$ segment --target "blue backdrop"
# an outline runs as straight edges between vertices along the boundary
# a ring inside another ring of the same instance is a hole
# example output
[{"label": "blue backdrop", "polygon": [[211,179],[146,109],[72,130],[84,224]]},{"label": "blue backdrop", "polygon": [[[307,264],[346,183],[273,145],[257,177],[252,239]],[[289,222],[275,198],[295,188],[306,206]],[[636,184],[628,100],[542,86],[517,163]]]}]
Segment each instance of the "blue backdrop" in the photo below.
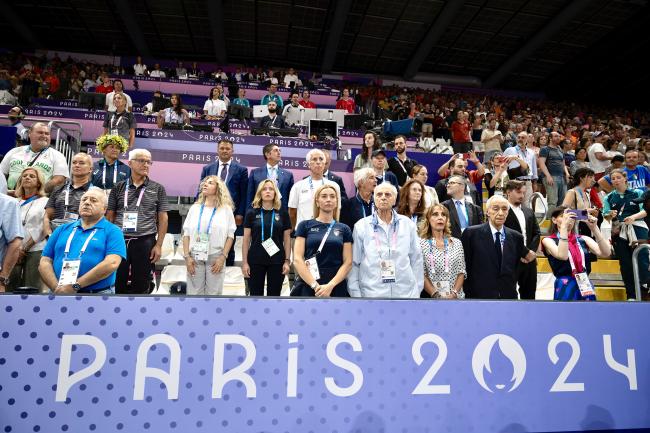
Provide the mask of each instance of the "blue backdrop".
[{"label": "blue backdrop", "polygon": [[303,432],[504,432],[650,428],[650,352],[646,334],[650,324],[650,304],[596,303],[263,299],[239,298],[64,297],[0,295],[2,318],[0,334],[0,432],[64,431],[75,432]]}]

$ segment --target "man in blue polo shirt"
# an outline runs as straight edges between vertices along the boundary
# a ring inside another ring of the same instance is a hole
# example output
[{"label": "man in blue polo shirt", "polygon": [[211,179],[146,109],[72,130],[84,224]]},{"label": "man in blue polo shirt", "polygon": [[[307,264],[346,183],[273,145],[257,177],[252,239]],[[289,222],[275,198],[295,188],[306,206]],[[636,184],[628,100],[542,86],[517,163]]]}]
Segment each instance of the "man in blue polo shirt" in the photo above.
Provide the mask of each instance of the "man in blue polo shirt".
[{"label": "man in blue polo shirt", "polygon": [[123,235],[119,228],[104,218],[107,207],[107,198],[101,189],[91,188],[81,198],[79,209],[80,219],[57,228],[50,237],[43,251],[39,269],[43,282],[56,294],[92,293],[97,294],[113,294],[117,269],[122,259],[126,257],[126,249]]},{"label": "man in blue polo shirt", "polygon": [[[628,188],[632,190],[638,190],[644,193],[650,183],[650,173],[646,167],[642,165],[638,165],[638,151],[635,149],[628,149],[625,154],[625,165],[624,169],[627,174],[627,180]],[[611,192],[613,188],[610,175],[606,175],[598,181],[599,186],[607,193]]]}]

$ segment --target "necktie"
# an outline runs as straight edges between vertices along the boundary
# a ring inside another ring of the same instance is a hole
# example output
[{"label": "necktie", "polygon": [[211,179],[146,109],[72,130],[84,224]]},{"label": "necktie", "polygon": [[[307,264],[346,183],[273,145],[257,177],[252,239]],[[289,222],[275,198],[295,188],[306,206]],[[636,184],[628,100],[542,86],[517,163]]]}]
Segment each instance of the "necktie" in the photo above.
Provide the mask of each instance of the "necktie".
[{"label": "necktie", "polygon": [[458,216],[461,229],[462,230],[466,229],[468,226],[468,222],[464,212],[463,205],[461,201],[455,201],[456,205],[456,208]]},{"label": "necktie", "polygon": [[502,258],[502,251],[501,238],[501,234],[498,230],[495,234],[495,247],[497,259],[498,261],[499,269],[501,268]]},{"label": "necktie", "polygon": [[227,169],[228,163],[222,163],[222,169],[220,174],[220,178],[225,182],[227,177]]}]

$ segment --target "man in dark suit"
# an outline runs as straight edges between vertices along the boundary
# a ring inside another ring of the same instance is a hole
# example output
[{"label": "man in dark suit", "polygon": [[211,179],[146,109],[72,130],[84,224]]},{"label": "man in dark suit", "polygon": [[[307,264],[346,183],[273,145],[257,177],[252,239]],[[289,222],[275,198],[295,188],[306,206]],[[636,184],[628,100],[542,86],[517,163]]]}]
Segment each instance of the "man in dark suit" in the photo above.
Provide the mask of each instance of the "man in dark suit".
[{"label": "man in dark suit", "polygon": [[447,183],[447,193],[450,198],[441,203],[449,210],[450,216],[450,221],[452,236],[457,238],[461,238],[462,233],[467,227],[482,224],[484,220],[483,212],[481,208],[465,200],[465,196],[466,178],[459,176],[452,176]]},{"label": "man in dark suit", "polygon": [[474,204],[482,207],[482,199],[476,187],[476,183],[480,183],[483,178],[483,167],[474,155],[472,161],[480,167],[476,170],[467,170],[467,161],[462,156],[454,155],[447,165],[449,169],[441,167],[438,172],[443,178],[439,180],[435,186],[435,190],[441,203],[448,199],[446,186],[450,176],[463,176],[466,180],[465,195],[471,199]]},{"label": "man in dark suit", "polygon": [[286,126],[285,120],[277,114],[277,103],[273,101],[268,101],[267,107],[269,114],[265,116],[260,119],[260,128],[276,129],[281,128],[285,128]]},{"label": "man in dark suit", "polygon": [[[234,209],[235,221],[238,226],[242,225],[247,205],[246,200],[246,195],[248,183],[248,169],[234,161],[232,158],[234,146],[232,142],[226,139],[219,140],[217,151],[218,155],[218,160],[214,163],[204,166],[201,175],[201,180],[210,175],[216,175],[226,184],[234,204]],[[231,248],[229,255],[226,261],[226,266],[233,266],[235,257],[234,248]]]},{"label": "man in dark suit", "polygon": [[272,144],[268,144],[263,147],[263,155],[266,161],[266,165],[254,169],[250,174],[247,187],[246,202],[249,209],[259,185],[263,180],[271,178],[275,180],[282,197],[281,196],[282,209],[288,211],[288,204],[289,194],[294,182],[293,174],[289,171],[280,168],[279,163],[281,160],[281,152],[279,146]]},{"label": "man in dark suit", "polygon": [[[532,209],[522,205],[526,194],[526,183],[521,181],[512,180],[507,183],[505,189],[507,199],[510,204],[510,210],[505,222],[505,226],[522,234],[526,248],[533,251],[537,251],[540,241],[541,234],[539,225]],[[534,260],[529,263],[519,262],[517,270],[517,280],[519,287],[519,295],[520,299],[535,299],[535,295],[537,279],[537,262]]]},{"label": "man in dark suit", "polygon": [[487,201],[487,212],[488,222],[477,226],[468,227],[462,234],[461,239],[464,251],[468,278],[464,282],[464,290],[467,298],[490,299],[517,299],[516,283],[517,279],[517,267],[522,259],[528,263],[534,260],[536,256],[534,252],[525,247],[522,235],[518,232],[504,226],[510,207],[509,202],[503,197],[495,195]]},{"label": "man in dark suit", "polygon": [[402,135],[397,135],[394,140],[394,145],[397,155],[388,160],[388,166],[390,171],[396,176],[400,187],[410,178],[412,168],[419,163],[414,160],[407,157],[406,150],[406,137]]}]

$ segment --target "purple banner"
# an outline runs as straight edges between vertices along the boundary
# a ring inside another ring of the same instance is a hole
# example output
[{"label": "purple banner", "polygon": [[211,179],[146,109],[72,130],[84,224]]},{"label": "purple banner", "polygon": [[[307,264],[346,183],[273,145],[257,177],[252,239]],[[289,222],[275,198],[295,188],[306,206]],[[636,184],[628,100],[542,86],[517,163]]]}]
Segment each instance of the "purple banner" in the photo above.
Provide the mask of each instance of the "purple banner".
[{"label": "purple banner", "polygon": [[340,432],[389,433],[547,432],[649,428],[650,350],[645,331],[650,325],[650,307],[647,303],[462,301],[403,300],[277,299],[173,297],[22,296],[0,295],[0,308],[2,312],[0,366],[0,431],[11,433],[38,432],[216,432],[256,433],[263,432],[319,433]]}]

